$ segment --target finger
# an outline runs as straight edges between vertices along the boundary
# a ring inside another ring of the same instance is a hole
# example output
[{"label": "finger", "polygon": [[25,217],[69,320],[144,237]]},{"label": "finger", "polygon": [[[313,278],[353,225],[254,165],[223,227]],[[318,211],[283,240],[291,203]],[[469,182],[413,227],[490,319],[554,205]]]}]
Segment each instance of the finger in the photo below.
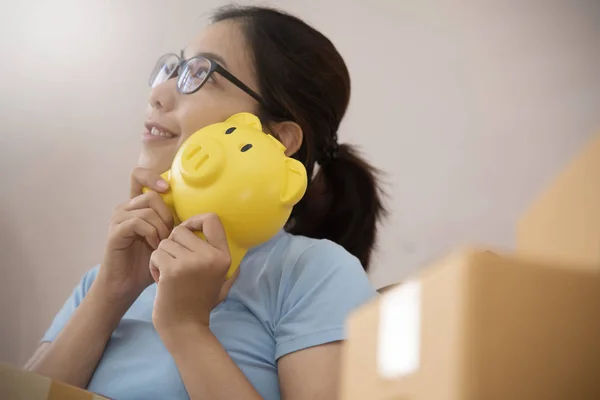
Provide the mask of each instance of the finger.
[{"label": "finger", "polygon": [[158,283],[160,278],[161,270],[165,268],[172,262],[174,258],[170,254],[160,249],[156,249],[151,255],[149,265],[150,272],[152,276],[156,283]]},{"label": "finger", "polygon": [[176,259],[179,258],[183,258],[187,254],[189,254],[189,250],[180,244],[175,241],[171,239],[166,239],[161,242],[158,249],[164,251]]},{"label": "finger", "polygon": [[220,220],[216,214],[203,214],[191,218],[185,221],[182,225],[194,232],[203,232],[207,242],[212,246],[223,251],[229,251],[226,234],[223,226]]},{"label": "finger", "polygon": [[193,232],[189,230],[186,226],[181,225],[173,229],[169,238],[173,241],[179,244],[189,251],[196,252],[210,249],[212,246],[208,243],[200,238]]},{"label": "finger", "polygon": [[165,192],[169,189],[169,185],[161,176],[146,168],[139,167],[134,169],[131,175],[131,198],[135,198],[141,194],[144,187],[147,187],[154,191],[162,193]]},{"label": "finger", "polygon": [[156,228],[146,221],[140,218],[135,217],[118,224],[117,229],[121,237],[132,237],[137,236],[145,238],[147,243],[154,249],[158,248],[160,241]]},{"label": "finger", "polygon": [[152,264],[150,264],[149,267],[150,272],[153,279],[156,283],[159,283],[160,277],[160,270]]},{"label": "finger", "polygon": [[154,210],[170,230],[173,227],[174,221],[172,213],[159,194],[155,192],[149,192],[133,198],[124,208],[126,211],[149,208]]},{"label": "finger", "polygon": [[163,240],[169,237],[171,230],[158,214],[156,211],[150,208],[146,208],[144,209],[140,209],[124,212],[124,220],[135,218],[139,218],[152,225],[155,229],[157,233],[160,240]]}]

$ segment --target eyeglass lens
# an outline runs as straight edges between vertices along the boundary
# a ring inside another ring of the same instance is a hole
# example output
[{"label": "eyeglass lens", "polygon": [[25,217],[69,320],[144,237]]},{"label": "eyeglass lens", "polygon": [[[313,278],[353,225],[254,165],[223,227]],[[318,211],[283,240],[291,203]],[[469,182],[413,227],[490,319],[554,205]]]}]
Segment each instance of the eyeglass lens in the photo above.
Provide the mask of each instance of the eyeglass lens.
[{"label": "eyeglass lens", "polygon": [[210,72],[211,64],[209,60],[203,57],[195,57],[187,61],[183,69],[180,74],[178,81],[178,86],[181,92],[186,93],[190,93],[201,87],[207,78]]},{"label": "eyeglass lens", "polygon": [[[207,78],[210,72],[211,64],[209,60],[203,57],[194,57],[183,64],[183,70],[179,71],[177,83],[179,90],[184,93],[190,93],[198,89],[204,82]],[[180,58],[174,54],[168,54],[161,57],[158,61],[150,77],[149,84],[153,88],[171,78],[177,75],[177,70],[180,66],[182,62]]]},{"label": "eyeglass lens", "polygon": [[160,84],[164,82],[173,76],[179,66],[180,62],[179,58],[174,54],[166,54],[159,58],[151,74],[149,81],[150,86],[153,88]]}]

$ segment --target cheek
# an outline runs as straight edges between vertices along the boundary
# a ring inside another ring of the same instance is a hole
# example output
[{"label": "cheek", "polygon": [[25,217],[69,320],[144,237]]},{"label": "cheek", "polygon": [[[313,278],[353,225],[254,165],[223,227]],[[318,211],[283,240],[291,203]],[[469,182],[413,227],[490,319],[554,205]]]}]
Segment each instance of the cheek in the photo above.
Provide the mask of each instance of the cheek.
[{"label": "cheek", "polygon": [[186,108],[182,110],[181,123],[181,137],[184,141],[186,139],[197,131],[209,125],[224,121],[228,116],[226,112],[221,108],[212,106],[208,104],[203,104],[202,106]]},{"label": "cheek", "polygon": [[240,112],[256,112],[252,97],[249,101],[243,96],[229,96],[225,93],[214,88],[207,87],[188,97],[185,102],[180,105],[178,117],[183,138],[185,139],[200,129],[212,124],[222,122],[233,115]]}]

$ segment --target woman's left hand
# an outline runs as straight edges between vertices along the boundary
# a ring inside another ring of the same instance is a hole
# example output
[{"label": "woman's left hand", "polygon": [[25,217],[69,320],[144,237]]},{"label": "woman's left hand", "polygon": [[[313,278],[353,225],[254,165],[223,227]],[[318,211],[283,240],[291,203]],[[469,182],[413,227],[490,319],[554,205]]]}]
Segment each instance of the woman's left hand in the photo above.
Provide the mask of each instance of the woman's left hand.
[{"label": "woman's left hand", "polygon": [[[151,254],[150,267],[152,276],[157,283],[157,291],[153,313],[153,322],[161,337],[168,336],[172,332],[189,328],[208,327],[210,314],[213,308],[225,298],[235,278],[226,279],[226,274],[231,264],[231,258],[224,229],[218,217],[213,214],[203,214],[189,219],[173,230],[169,237],[161,242],[157,249]],[[206,240],[200,238],[193,232],[202,232]]]}]

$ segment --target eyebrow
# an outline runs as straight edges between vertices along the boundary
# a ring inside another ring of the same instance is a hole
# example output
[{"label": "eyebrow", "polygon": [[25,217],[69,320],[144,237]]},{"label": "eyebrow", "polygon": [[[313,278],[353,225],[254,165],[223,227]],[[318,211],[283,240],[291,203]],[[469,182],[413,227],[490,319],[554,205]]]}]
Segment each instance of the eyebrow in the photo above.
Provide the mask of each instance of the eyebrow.
[{"label": "eyebrow", "polygon": [[[224,58],[221,56],[215,53],[209,52],[199,52],[194,54],[189,58],[192,58],[196,56],[202,56],[212,60],[216,62],[222,66],[223,67],[227,68],[227,64]],[[184,53],[186,52],[182,49],[180,53],[180,57],[183,59],[186,59]]]}]

